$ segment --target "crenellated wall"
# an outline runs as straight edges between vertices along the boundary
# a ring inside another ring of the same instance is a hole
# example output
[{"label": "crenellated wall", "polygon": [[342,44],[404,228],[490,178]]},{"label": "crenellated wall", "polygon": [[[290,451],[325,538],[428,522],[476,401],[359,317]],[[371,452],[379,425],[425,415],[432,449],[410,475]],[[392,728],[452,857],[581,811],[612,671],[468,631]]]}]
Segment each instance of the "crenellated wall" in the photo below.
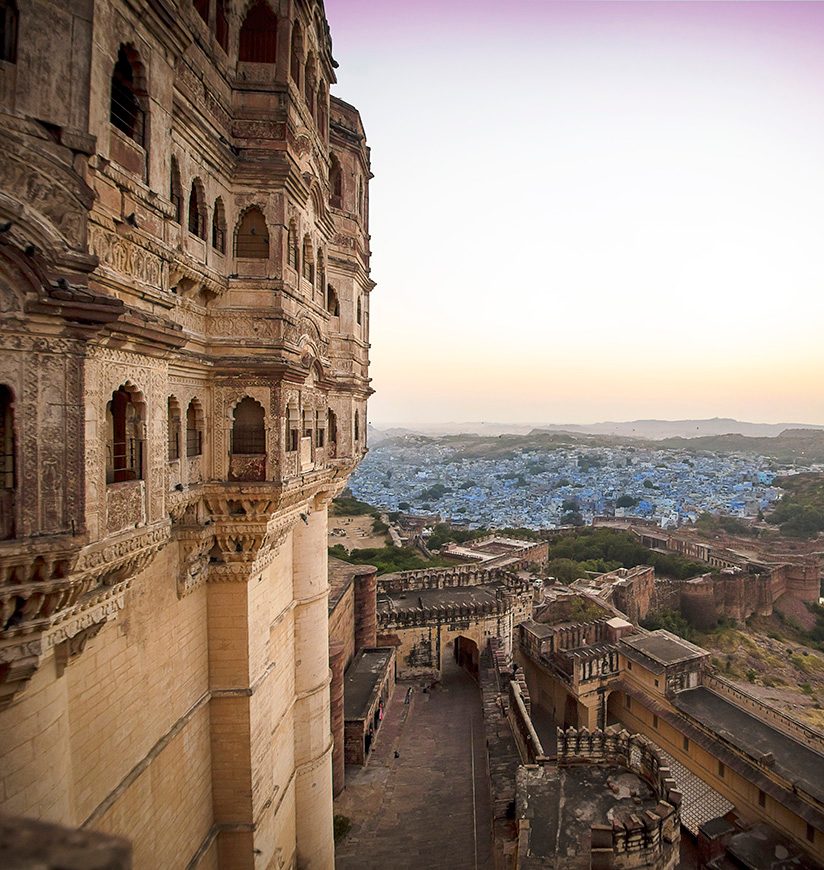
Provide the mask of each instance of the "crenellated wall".
[{"label": "crenellated wall", "polygon": [[680,856],[680,821],[679,810],[683,797],[666,765],[652,743],[641,735],[632,735],[616,726],[604,730],[571,729],[557,729],[557,762],[560,767],[582,764],[617,765],[626,768],[642,778],[651,786],[658,803],[654,810],[647,809],[618,822],[593,824],[591,828],[591,868],[672,868],[677,866]]}]

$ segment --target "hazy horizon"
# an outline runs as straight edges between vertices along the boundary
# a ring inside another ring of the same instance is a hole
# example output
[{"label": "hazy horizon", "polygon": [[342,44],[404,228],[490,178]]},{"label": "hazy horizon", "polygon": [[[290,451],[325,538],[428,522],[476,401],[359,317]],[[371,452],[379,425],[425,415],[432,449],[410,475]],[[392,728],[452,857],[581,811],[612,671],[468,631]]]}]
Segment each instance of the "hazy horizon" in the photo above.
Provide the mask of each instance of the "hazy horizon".
[{"label": "hazy horizon", "polygon": [[744,420],[824,422],[822,315],[824,250],[824,5],[800,3],[554,3],[433,2],[372,4],[362,0],[327,0],[339,80],[333,91],[361,109],[372,151],[371,224],[375,289],[371,311],[373,419],[549,421],[732,417]]},{"label": "hazy horizon", "polygon": [[771,420],[743,420],[726,416],[719,415],[709,418],[660,418],[654,417],[623,419],[561,420],[529,419],[511,420],[491,419],[446,419],[424,422],[411,419],[389,420],[375,420],[370,417],[369,423],[377,428],[389,428],[409,426],[418,426],[433,427],[437,426],[478,424],[488,426],[568,426],[625,425],[636,422],[647,422],[670,423],[723,420],[731,420],[738,423],[755,426],[796,426],[800,428],[824,428],[824,424],[805,421]]}]

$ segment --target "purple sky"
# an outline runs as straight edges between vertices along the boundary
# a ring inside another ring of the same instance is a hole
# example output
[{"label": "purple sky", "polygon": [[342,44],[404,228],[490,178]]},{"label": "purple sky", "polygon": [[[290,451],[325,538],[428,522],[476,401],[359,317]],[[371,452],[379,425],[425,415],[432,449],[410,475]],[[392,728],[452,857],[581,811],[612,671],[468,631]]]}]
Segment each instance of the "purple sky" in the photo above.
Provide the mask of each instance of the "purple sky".
[{"label": "purple sky", "polygon": [[372,214],[373,276],[379,284],[372,302],[373,419],[377,423],[474,419],[561,422],[640,417],[734,416],[751,419],[824,423],[824,244],[824,3],[700,3],[378,2],[327,0],[339,78],[335,92],[361,108],[373,154]]}]

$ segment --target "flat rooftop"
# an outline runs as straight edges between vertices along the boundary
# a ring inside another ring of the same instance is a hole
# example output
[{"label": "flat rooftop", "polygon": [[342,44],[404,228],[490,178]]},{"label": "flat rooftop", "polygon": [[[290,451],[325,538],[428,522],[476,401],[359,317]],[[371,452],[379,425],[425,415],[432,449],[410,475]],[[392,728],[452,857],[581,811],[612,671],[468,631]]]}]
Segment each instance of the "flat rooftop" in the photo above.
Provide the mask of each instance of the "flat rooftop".
[{"label": "flat rooftop", "polygon": [[345,673],[344,682],[344,717],[345,721],[362,720],[368,715],[372,700],[385,675],[390,663],[393,650],[389,648],[363,649],[354,659]]},{"label": "flat rooftop", "polygon": [[376,572],[374,566],[352,564],[330,556],[328,563],[328,578],[330,588],[328,610],[331,615],[355,577]]},{"label": "flat rooftop", "polygon": [[642,779],[624,767],[583,764],[562,768],[551,765],[533,768],[521,767],[518,773],[517,796],[517,817],[530,820],[529,857],[522,859],[521,866],[530,870],[541,868],[555,868],[562,870],[590,870],[590,826],[628,819],[631,814],[639,815],[646,809],[654,810],[658,803],[650,786]]},{"label": "flat rooftop", "polygon": [[675,706],[756,760],[771,752],[774,758],[772,769],[820,801],[824,802],[824,756],[803,745],[768,723],[756,718],[705,687],[698,687],[677,693],[673,700]]},{"label": "flat rooftop", "polygon": [[486,604],[494,606],[498,600],[496,592],[500,587],[496,585],[480,585],[435,589],[413,590],[405,592],[378,592],[377,608],[379,613],[408,612],[423,609],[427,610],[442,607],[446,609],[458,607],[476,607]]},{"label": "flat rooftop", "polygon": [[709,655],[707,651],[663,629],[659,629],[646,635],[640,634],[622,638],[620,642],[624,653],[629,657],[648,667],[652,665],[651,669],[659,671],[667,666],[690,660],[703,658]]},{"label": "flat rooftop", "polygon": [[524,629],[537,638],[544,639],[554,634],[554,627],[543,623],[539,623],[527,618],[520,624]]}]

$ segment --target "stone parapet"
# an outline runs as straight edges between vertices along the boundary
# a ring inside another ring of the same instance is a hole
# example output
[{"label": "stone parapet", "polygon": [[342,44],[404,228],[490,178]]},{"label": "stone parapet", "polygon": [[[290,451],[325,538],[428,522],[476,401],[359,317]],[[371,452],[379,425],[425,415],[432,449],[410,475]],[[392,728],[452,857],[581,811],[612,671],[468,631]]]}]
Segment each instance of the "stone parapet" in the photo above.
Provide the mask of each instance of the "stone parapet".
[{"label": "stone parapet", "polygon": [[680,837],[680,808],[683,798],[669,769],[652,743],[642,735],[632,735],[615,725],[605,730],[557,729],[558,752],[557,761],[559,767],[581,764],[616,765],[627,768],[649,784],[658,802],[657,807],[633,814],[621,821],[614,820],[611,825],[593,824],[591,828],[592,868],[624,867],[670,867],[678,860]]}]

